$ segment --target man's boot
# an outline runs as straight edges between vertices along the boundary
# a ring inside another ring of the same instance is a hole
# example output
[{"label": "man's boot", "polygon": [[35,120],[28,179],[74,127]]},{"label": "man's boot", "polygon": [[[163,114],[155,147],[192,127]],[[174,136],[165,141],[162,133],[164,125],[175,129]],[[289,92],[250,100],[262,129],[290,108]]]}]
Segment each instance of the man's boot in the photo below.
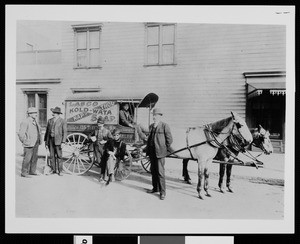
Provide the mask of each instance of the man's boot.
[{"label": "man's boot", "polygon": [[110,185],[109,184],[112,180],[112,174],[109,174],[108,179],[106,183],[106,185]]}]

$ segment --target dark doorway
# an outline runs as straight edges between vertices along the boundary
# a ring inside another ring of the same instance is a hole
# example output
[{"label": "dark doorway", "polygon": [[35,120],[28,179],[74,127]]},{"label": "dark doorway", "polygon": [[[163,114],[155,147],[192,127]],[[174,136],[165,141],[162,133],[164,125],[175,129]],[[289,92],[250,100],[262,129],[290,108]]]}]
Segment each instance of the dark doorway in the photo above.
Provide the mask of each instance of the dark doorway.
[{"label": "dark doorway", "polygon": [[262,125],[265,129],[269,130],[271,135],[270,138],[279,139],[284,140],[285,134],[285,105],[286,103],[285,99],[285,95],[280,94],[280,95],[275,94],[275,95],[270,94],[270,90],[263,90],[262,94],[258,96],[247,99],[247,123],[249,127],[254,128],[259,126],[257,125]]}]

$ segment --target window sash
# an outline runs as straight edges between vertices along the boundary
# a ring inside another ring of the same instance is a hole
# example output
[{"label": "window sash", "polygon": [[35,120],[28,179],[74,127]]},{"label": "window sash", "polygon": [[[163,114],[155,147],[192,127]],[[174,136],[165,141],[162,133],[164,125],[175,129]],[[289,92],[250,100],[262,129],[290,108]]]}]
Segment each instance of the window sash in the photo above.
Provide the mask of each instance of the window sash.
[{"label": "window sash", "polygon": [[47,123],[47,93],[42,91],[43,92],[37,92],[29,91],[31,92],[26,92],[27,100],[27,109],[30,107],[36,107],[38,111],[38,115],[37,119],[40,126],[42,127],[46,127]]},{"label": "window sash", "polygon": [[[99,29],[87,28],[83,28],[85,29],[80,29],[76,30],[75,28],[75,42],[76,50],[75,59],[76,67],[79,68],[96,67],[100,67],[100,33],[101,33]],[[86,33],[86,47],[84,48],[78,48],[78,34],[80,33]],[[93,38],[97,38],[94,41]],[[97,34],[95,33],[98,32]]]},{"label": "window sash", "polygon": [[[145,61],[147,65],[164,65],[175,64],[176,62],[175,58],[176,48],[176,24],[147,24],[146,27],[146,61]],[[155,28],[153,27],[158,27],[158,43],[156,46],[155,43],[150,35],[154,33],[153,32],[149,34],[149,28]],[[157,46],[158,47],[156,53],[157,51],[158,60],[157,62],[153,61],[153,57],[154,57],[153,49]],[[166,36],[169,32],[172,35]],[[169,28],[167,28],[172,26],[173,30]],[[151,40],[153,41],[149,41],[149,37]],[[149,52],[151,51],[152,53]]]}]

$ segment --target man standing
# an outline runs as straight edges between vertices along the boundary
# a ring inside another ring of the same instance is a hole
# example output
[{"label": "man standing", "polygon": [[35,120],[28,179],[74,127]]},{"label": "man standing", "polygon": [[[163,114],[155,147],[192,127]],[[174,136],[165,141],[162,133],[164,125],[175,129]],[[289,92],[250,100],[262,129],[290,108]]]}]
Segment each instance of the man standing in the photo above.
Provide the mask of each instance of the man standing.
[{"label": "man standing", "polygon": [[62,151],[61,144],[63,144],[66,142],[67,132],[67,125],[65,121],[65,120],[60,117],[61,111],[60,107],[56,107],[51,109],[53,118],[49,119],[47,125],[47,127],[44,140],[45,140],[46,149],[48,149],[49,147],[51,166],[53,171],[52,174],[56,173],[61,176],[62,176],[62,161],[61,163],[62,155]]},{"label": "man standing", "polygon": [[165,176],[165,171],[164,167],[165,163],[165,158],[168,153],[172,151],[170,147],[173,141],[172,136],[169,125],[161,120],[163,113],[158,107],[153,110],[153,119],[154,123],[150,125],[150,134],[147,143],[147,155],[149,156],[151,164],[152,183],[153,189],[146,192],[153,193],[160,192],[160,199],[164,200],[166,195]]},{"label": "man standing", "polygon": [[29,174],[30,175],[39,175],[36,171],[37,162],[38,156],[38,150],[39,144],[40,146],[42,142],[41,135],[41,130],[36,120],[37,118],[37,109],[34,107],[29,107],[27,113],[28,113],[28,117],[21,123],[19,132],[18,134],[19,138],[23,145],[24,149],[24,157],[22,165],[21,174],[22,177],[25,177],[30,178]]}]

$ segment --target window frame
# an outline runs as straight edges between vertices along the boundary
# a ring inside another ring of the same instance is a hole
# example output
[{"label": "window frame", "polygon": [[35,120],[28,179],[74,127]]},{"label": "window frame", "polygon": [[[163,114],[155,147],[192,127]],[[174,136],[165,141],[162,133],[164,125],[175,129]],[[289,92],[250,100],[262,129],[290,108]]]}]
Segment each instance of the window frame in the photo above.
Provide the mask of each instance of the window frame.
[{"label": "window frame", "polygon": [[[86,25],[72,25],[72,26],[74,33],[74,69],[97,69],[101,68],[101,40],[102,24],[88,24]],[[78,42],[77,33],[78,33],[81,32],[86,33],[86,49],[80,49],[82,50],[86,50],[87,54],[87,64],[84,66],[78,66],[78,58],[77,56],[78,50],[77,46]],[[98,31],[99,33],[99,48],[91,48],[90,45],[90,32],[94,32],[92,31]],[[98,53],[99,55],[99,64],[97,65],[91,65],[90,62],[90,56],[91,50],[96,50],[94,49],[99,49]]]},{"label": "window frame", "polygon": [[[28,95],[34,95],[35,105],[38,111],[38,115],[37,117],[39,125],[44,129],[47,125],[48,104],[48,100],[49,90],[47,89],[43,90],[37,89],[22,89],[24,94],[25,103],[24,104],[25,113],[27,116],[27,111],[29,106],[28,103]],[[40,108],[39,106],[40,102],[40,98],[39,95],[46,95],[46,108]],[[45,112],[45,119],[44,124],[41,123],[40,118],[40,110],[44,110]]]},{"label": "window frame", "polygon": [[[144,65],[145,67],[152,66],[170,66],[177,65],[177,24],[175,23],[145,23],[145,37],[144,54],[145,52],[144,59]],[[174,26],[174,41],[172,45],[174,46],[173,51],[173,62],[171,63],[163,63],[163,54],[162,49],[163,51],[163,46],[166,45],[170,45],[169,43],[164,45],[163,41],[163,36],[162,34],[163,30],[163,26]],[[148,27],[157,27],[159,28],[158,53],[158,63],[156,64],[148,64],[148,46],[155,46],[153,45],[148,45]]]}]

